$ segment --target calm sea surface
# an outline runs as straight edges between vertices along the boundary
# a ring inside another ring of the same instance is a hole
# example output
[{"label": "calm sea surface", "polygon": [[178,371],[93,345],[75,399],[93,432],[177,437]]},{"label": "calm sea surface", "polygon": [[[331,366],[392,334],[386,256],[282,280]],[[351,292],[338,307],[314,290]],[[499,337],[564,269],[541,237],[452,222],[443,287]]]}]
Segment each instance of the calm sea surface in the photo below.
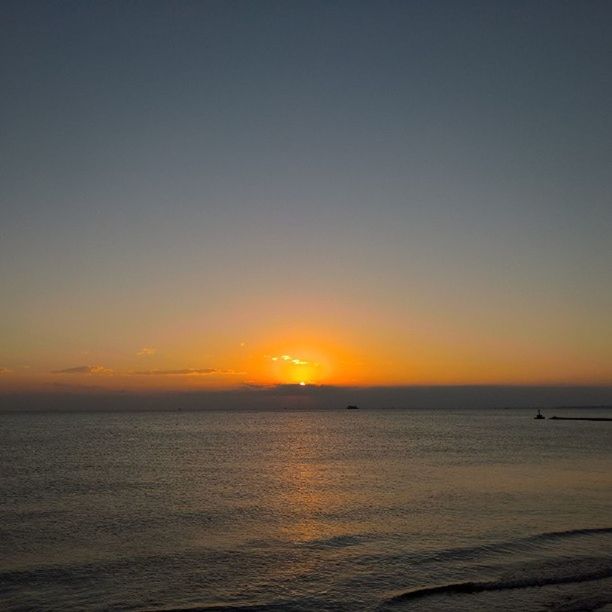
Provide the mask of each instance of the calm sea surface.
[{"label": "calm sea surface", "polygon": [[[171,609],[330,610],[608,610],[612,601],[612,422],[534,421],[532,411],[370,411],[252,412],[227,412],[0,414],[0,609],[8,610],[167,610]],[[612,416],[602,411],[588,410],[589,415]]]}]

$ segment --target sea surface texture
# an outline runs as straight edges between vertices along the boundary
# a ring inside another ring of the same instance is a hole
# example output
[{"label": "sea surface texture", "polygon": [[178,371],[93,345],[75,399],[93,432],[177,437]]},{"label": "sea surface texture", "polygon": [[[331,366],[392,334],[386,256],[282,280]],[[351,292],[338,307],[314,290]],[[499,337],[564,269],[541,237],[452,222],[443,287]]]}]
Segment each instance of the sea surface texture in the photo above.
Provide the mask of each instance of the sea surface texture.
[{"label": "sea surface texture", "polygon": [[[176,609],[313,610],[522,610],[611,610],[612,595],[612,422],[533,420],[534,412],[522,410],[473,411],[362,410],[348,411],[250,411],[0,414],[0,610],[171,610]],[[602,410],[582,410],[592,416],[612,416]],[[553,412],[567,417],[582,413],[568,409]]]}]

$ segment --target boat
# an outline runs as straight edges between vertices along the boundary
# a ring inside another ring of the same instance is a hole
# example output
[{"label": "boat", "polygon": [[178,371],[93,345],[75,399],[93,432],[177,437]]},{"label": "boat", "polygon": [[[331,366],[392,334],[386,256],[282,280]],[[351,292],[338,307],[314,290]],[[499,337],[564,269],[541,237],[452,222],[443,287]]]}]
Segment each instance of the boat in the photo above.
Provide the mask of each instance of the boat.
[{"label": "boat", "polygon": [[544,414],[543,416],[541,412],[538,408],[537,415],[533,418],[537,420],[545,419]]},{"label": "boat", "polygon": [[358,406],[354,405],[349,405],[345,408],[349,410],[354,410],[358,409]]}]

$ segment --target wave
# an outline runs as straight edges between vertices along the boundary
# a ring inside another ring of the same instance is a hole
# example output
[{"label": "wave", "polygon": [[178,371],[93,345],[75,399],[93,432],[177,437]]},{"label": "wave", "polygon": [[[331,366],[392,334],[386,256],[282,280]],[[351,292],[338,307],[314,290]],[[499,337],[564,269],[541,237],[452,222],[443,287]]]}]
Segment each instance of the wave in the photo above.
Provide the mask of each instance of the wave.
[{"label": "wave", "polygon": [[[150,608],[143,611],[145,612],[310,612],[314,609],[309,603],[301,604],[298,602],[284,602],[280,603],[256,604],[217,604],[199,605],[180,607],[166,607]],[[319,607],[315,609],[328,609],[328,607]]]},{"label": "wave", "polygon": [[585,528],[562,531],[556,531],[540,533],[516,539],[477,545],[478,546],[450,548],[450,549],[410,555],[411,560],[421,563],[425,562],[455,560],[464,560],[477,557],[481,558],[486,555],[506,555],[517,552],[526,552],[541,549],[541,545],[555,544],[560,540],[584,536],[612,534],[612,527],[603,527],[601,528]]},{"label": "wave", "polygon": [[358,545],[367,540],[369,536],[356,534],[357,535],[343,535],[333,536],[326,538],[310,540],[302,543],[302,546],[316,548],[339,548]]},{"label": "wave", "polygon": [[[584,559],[569,561],[568,566],[572,571],[563,573],[558,563],[553,566],[554,572],[548,575],[544,572],[530,574],[490,581],[466,581],[413,589],[389,598],[385,603],[391,604],[438,595],[463,594],[474,594],[484,592],[568,584],[607,579],[612,577],[612,557]],[[580,569],[580,565],[588,565]]]},{"label": "wave", "polygon": [[524,539],[532,541],[554,539],[564,537],[568,537],[586,535],[593,535],[607,533],[612,533],[612,527],[605,527],[603,528],[586,528],[561,531],[546,532],[525,538]]},{"label": "wave", "polygon": [[228,605],[219,604],[215,605],[174,608],[158,608],[146,610],[145,612],[270,612],[287,610],[288,608],[283,605],[268,604],[260,605],[253,604],[235,605]]}]

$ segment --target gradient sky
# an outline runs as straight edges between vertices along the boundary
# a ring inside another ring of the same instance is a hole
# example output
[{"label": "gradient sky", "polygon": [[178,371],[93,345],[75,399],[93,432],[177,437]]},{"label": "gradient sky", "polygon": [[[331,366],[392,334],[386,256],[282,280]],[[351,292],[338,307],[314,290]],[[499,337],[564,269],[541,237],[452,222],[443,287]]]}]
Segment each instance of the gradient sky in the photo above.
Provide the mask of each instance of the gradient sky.
[{"label": "gradient sky", "polygon": [[612,35],[612,3],[595,1],[231,2],[5,2],[0,3],[1,136],[0,145],[0,389],[90,387],[163,389],[237,387],[245,384],[306,383],[343,385],[612,383]]}]

